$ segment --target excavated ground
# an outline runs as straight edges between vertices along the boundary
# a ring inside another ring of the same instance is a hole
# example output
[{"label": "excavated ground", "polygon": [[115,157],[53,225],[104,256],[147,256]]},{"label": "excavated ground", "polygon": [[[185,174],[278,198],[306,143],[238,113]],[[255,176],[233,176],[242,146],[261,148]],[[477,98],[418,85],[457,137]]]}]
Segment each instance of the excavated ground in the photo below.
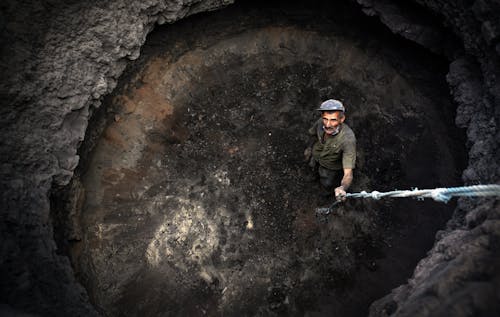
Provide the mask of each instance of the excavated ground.
[{"label": "excavated ground", "polygon": [[319,182],[306,180],[310,172],[301,155],[308,140],[306,132],[318,115],[314,110],[322,99],[333,97],[343,100],[347,108],[347,122],[357,135],[359,160],[352,191],[390,190],[415,187],[426,188],[457,185],[464,161],[463,136],[453,125],[454,112],[444,79],[445,69],[438,59],[390,35],[348,7],[310,9],[302,7],[252,9],[239,5],[224,11],[190,18],[174,25],[157,29],[150,35],[139,60],[128,68],[127,73],[89,130],[103,132],[99,138],[90,132],[81,153],[84,159],[72,184],[75,189],[81,180],[80,200],[69,214],[75,219],[71,230],[81,232],[82,237],[68,246],[77,275],[89,292],[94,304],[105,314],[114,316],[197,315],[311,315],[366,316],[369,304],[405,281],[433,243],[434,235],[449,217],[454,205],[409,200],[391,201],[349,201],[326,220],[316,218],[314,210],[331,202],[318,196]]}]

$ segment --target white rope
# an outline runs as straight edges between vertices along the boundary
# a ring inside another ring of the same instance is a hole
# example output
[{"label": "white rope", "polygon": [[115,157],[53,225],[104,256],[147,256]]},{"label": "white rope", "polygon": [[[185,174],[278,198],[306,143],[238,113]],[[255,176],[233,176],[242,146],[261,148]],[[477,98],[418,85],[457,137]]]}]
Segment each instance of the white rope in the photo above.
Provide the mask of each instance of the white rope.
[{"label": "white rope", "polygon": [[347,193],[345,197],[360,198],[371,198],[377,200],[387,197],[415,197],[418,199],[432,198],[436,201],[447,202],[453,197],[476,197],[495,196],[500,198],[500,185],[496,184],[491,184],[489,185],[479,185],[459,187],[444,188],[428,189],[420,190],[416,188],[412,190],[399,190],[384,192],[373,191],[369,193],[365,191],[358,193]]}]

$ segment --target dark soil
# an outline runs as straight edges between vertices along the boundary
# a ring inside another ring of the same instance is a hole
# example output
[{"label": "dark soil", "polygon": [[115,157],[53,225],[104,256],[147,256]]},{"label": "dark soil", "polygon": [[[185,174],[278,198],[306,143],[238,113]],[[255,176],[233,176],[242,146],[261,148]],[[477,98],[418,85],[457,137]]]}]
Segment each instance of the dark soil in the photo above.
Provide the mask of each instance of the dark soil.
[{"label": "dark soil", "polygon": [[[445,224],[454,206],[410,200],[390,201],[348,201],[327,218],[316,218],[315,209],[330,204],[333,197],[320,198],[318,180],[310,180],[311,172],[301,155],[308,141],[306,131],[319,115],[313,111],[324,98],[340,98],[347,106],[347,121],[358,138],[358,162],[352,191],[404,189],[456,185],[464,163],[462,135],[453,126],[453,110],[444,80],[445,71],[438,58],[420,51],[367,22],[351,28],[347,22],[359,18],[349,7],[335,8],[324,4],[320,13],[304,6],[247,10],[244,4],[220,12],[194,17],[176,25],[159,28],[149,37],[140,59],[129,70],[106,105],[108,122],[100,139],[93,145],[81,177],[86,196],[80,218],[84,238],[72,246],[72,260],[81,282],[86,286],[95,304],[108,316],[229,315],[308,315],[366,316],[369,304],[409,278],[417,262],[432,245],[435,232]],[[329,15],[342,9],[344,21],[336,21]]]}]

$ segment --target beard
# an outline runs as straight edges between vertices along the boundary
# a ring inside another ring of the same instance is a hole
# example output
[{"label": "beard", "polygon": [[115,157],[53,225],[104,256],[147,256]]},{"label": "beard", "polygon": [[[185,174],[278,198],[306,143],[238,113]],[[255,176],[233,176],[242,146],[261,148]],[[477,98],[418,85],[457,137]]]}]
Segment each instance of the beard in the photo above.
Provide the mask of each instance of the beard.
[{"label": "beard", "polygon": [[324,125],[323,128],[326,133],[327,131],[327,134],[332,135],[332,136],[338,134],[340,130],[340,125],[335,128],[326,128]]}]

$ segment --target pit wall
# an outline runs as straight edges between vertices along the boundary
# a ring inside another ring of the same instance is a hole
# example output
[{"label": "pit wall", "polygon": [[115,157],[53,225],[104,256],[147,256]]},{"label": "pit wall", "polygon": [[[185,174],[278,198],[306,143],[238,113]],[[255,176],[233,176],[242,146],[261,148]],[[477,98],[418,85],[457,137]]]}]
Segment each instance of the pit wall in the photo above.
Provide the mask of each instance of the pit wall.
[{"label": "pit wall", "polygon": [[187,0],[165,1],[159,0],[133,1],[115,0],[103,2],[53,1],[7,1],[2,4],[2,21],[8,21],[0,26],[2,32],[1,95],[2,100],[1,131],[1,162],[0,179],[2,218],[0,225],[0,240],[2,244],[0,251],[0,315],[13,314],[18,310],[46,315],[83,316],[98,315],[89,302],[85,289],[76,281],[67,256],[58,254],[51,221],[49,195],[52,187],[68,184],[79,161],[77,149],[84,138],[89,119],[101,103],[102,98],[113,90],[128,61],[136,59],[148,33],[158,24],[171,23],[195,13],[217,9],[233,2],[225,0]]},{"label": "pit wall", "polygon": [[[147,36],[155,24],[171,23],[195,13],[221,8],[233,2],[223,0],[131,1],[115,0],[102,3],[91,3],[43,1],[7,1],[2,4],[2,49],[0,96],[2,103],[1,111],[0,182],[2,209],[0,263],[0,313],[29,312],[46,315],[97,315],[84,290],[76,281],[67,257],[59,254],[53,236],[49,197],[52,188],[68,184],[79,161],[77,150],[84,137],[89,119],[100,105],[102,98],[113,90],[128,61],[136,59]],[[476,1],[469,6],[463,1],[413,1],[416,10],[394,6],[395,1],[359,1],[360,9],[371,16],[376,16],[394,32],[449,58],[450,70],[448,77],[451,92],[458,106],[457,126],[467,128],[469,164],[462,177],[466,183],[499,183],[499,144],[498,129],[500,97],[499,71],[500,33],[498,4],[484,0]],[[499,287],[499,253],[494,244],[500,234],[499,205],[491,199],[462,200],[446,230],[438,234],[435,246],[416,268],[413,278],[386,297],[374,303],[371,310],[372,316],[399,315],[437,315],[444,312],[454,312],[459,316],[498,310],[500,301],[495,294]],[[457,48],[442,41],[450,31],[461,41],[463,47]],[[438,40],[429,36],[442,35]]]},{"label": "pit wall", "polygon": [[[462,176],[464,184],[500,183],[499,157],[499,134],[498,127],[500,112],[500,22],[499,17],[500,3],[491,1],[413,1],[427,11],[427,15],[419,16],[416,10],[410,10],[390,1],[376,1],[358,0],[366,14],[377,17],[395,33],[420,44],[434,52],[447,56],[450,61],[450,68],[447,78],[452,96],[457,104],[456,125],[467,129],[468,166]],[[446,229],[437,234],[434,247],[428,252],[428,256],[420,261],[408,283],[395,289],[388,295],[372,304],[369,316],[494,316],[500,311],[500,300],[498,292],[500,288],[500,254],[498,244],[500,236],[500,205],[498,201],[483,199],[472,200],[461,199],[455,212]],[[454,48],[442,31],[445,26],[464,44],[462,48]]]}]

